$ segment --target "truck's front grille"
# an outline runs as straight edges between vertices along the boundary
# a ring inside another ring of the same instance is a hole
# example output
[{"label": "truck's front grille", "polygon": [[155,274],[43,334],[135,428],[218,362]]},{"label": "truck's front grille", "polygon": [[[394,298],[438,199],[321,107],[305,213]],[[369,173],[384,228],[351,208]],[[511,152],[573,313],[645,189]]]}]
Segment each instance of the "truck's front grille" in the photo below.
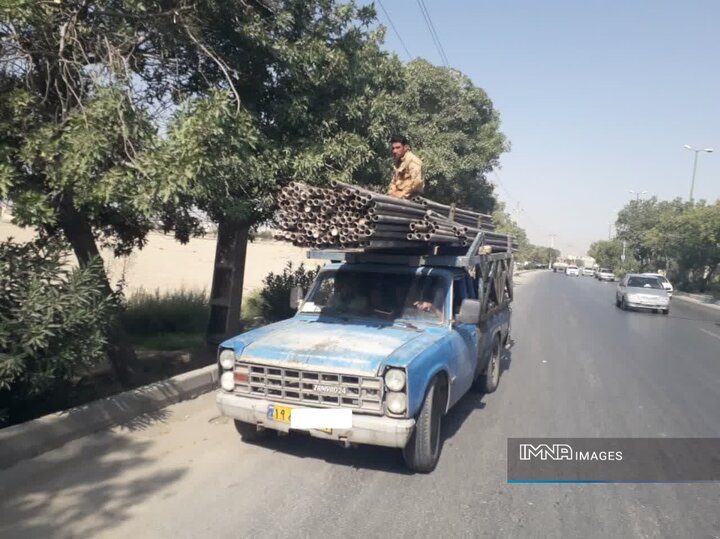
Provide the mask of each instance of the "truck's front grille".
[{"label": "truck's front grille", "polygon": [[242,394],[260,397],[281,402],[301,403],[307,405],[355,408],[375,412],[382,413],[382,394],[384,385],[381,378],[331,373],[313,370],[295,369],[236,362],[236,373],[248,374],[240,378],[236,375],[235,392]]}]

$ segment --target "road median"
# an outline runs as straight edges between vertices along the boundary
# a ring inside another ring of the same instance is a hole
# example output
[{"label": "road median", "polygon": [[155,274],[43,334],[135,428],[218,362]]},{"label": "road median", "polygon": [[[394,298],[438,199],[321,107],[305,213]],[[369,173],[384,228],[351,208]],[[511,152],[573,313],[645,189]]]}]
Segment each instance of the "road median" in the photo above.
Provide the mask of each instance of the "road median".
[{"label": "road median", "polygon": [[218,378],[217,366],[213,364],[208,366],[181,374],[168,379],[60,412],[49,414],[40,418],[0,430],[0,469],[9,467],[20,461],[34,457],[63,445],[71,441],[113,426],[131,423],[133,419],[144,414],[155,412],[178,402],[194,398],[210,391],[217,386]]}]

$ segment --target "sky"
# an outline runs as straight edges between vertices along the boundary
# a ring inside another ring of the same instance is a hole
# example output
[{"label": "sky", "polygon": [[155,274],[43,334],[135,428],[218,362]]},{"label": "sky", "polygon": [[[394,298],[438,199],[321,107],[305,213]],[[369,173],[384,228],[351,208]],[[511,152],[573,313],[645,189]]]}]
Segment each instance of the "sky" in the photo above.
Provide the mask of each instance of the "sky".
[{"label": "sky", "polygon": [[[689,198],[694,153],[682,147],[715,148],[715,153],[699,153],[694,198],[715,202],[720,194],[720,0],[669,1],[665,0],[424,0],[450,65],[466,74],[489,95],[502,118],[502,130],[511,142],[511,151],[502,155],[500,168],[488,178],[495,183],[499,199],[505,202],[535,245],[554,245],[567,255],[584,255],[592,241],[608,238],[610,224],[614,222],[618,212],[632,197],[630,189],[663,199]],[[412,57],[422,57],[440,66],[442,62],[416,0],[381,0]],[[377,0],[378,19],[387,27],[385,47],[407,61],[407,54]]]}]

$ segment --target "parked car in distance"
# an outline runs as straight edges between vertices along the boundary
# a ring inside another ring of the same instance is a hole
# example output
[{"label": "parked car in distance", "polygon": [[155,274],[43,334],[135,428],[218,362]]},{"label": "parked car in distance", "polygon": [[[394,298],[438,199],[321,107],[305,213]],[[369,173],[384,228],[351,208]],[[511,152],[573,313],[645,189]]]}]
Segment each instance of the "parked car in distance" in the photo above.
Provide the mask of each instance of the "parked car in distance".
[{"label": "parked car in distance", "polygon": [[602,281],[605,281],[612,282],[615,280],[615,276],[612,270],[605,268],[601,268],[599,271],[597,278]]},{"label": "parked car in distance", "polygon": [[579,277],[580,273],[578,267],[574,265],[568,265],[566,269],[566,275]]},{"label": "parked car in distance", "polygon": [[643,273],[643,275],[655,277],[659,280],[665,290],[667,291],[669,298],[673,298],[674,287],[666,277],[662,275],[655,273]]},{"label": "parked car in distance", "polygon": [[639,274],[628,274],[619,282],[616,292],[616,306],[624,310],[633,309],[660,310],[665,315],[669,314],[669,305],[670,299],[667,292],[657,277]]},{"label": "parked car in distance", "polygon": [[584,267],[582,271],[582,275],[585,276],[593,276],[595,272],[594,271],[592,268],[588,267]]}]

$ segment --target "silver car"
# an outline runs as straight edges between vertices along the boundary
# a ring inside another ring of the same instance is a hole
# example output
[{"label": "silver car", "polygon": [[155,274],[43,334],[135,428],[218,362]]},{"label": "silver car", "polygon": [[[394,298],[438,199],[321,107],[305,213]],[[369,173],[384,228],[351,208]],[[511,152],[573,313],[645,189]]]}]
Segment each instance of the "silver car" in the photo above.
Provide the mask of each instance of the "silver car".
[{"label": "silver car", "polygon": [[660,310],[665,315],[669,314],[670,300],[667,292],[657,277],[638,274],[627,274],[618,285],[616,293],[616,306],[624,310],[631,309]]},{"label": "silver car", "polygon": [[598,273],[597,278],[598,280],[603,281],[613,282],[615,280],[615,276],[612,270],[605,268],[601,268]]}]

